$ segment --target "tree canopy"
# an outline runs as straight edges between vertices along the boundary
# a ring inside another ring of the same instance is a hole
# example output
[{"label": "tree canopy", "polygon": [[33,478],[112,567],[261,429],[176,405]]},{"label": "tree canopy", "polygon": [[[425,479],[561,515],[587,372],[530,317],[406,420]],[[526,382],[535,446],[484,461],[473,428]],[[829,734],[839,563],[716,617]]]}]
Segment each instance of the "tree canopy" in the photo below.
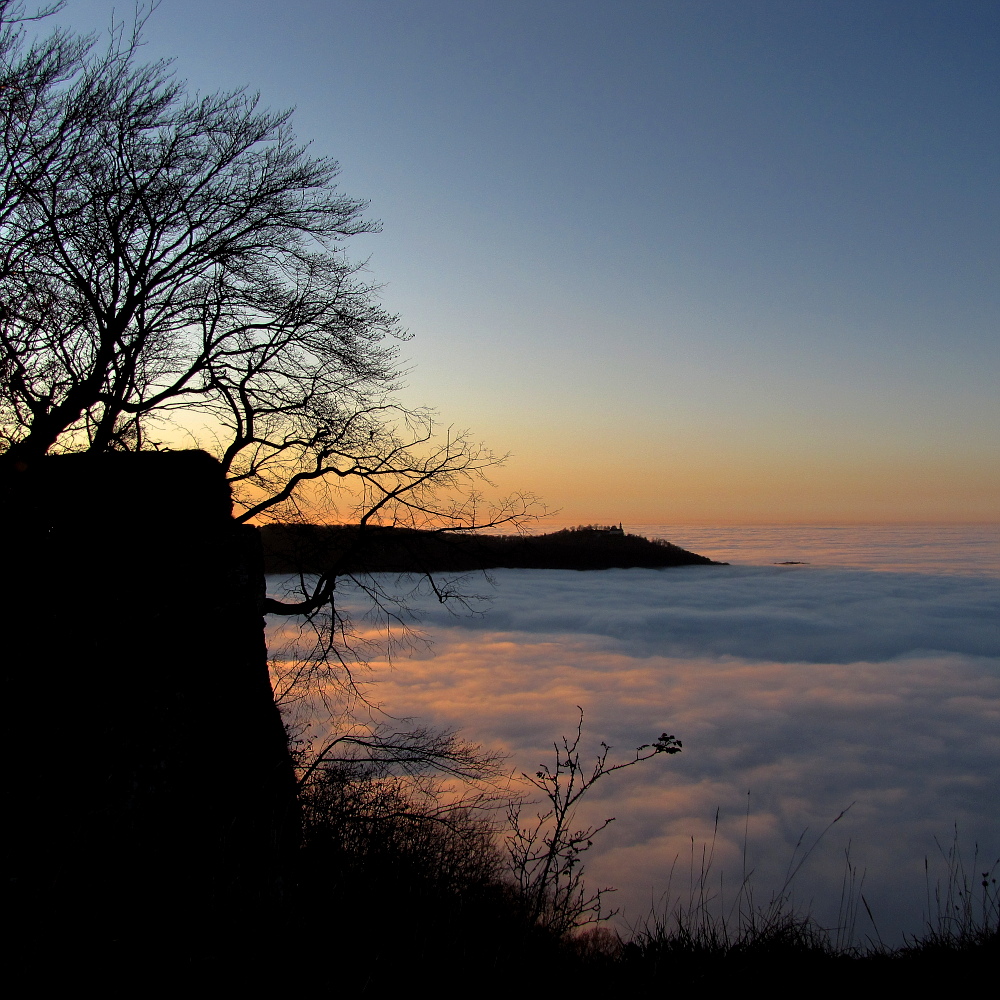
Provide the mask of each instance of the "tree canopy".
[{"label": "tree canopy", "polygon": [[526,510],[523,496],[484,512],[475,483],[499,458],[463,433],[437,434],[433,413],[400,404],[398,343],[407,336],[343,246],[348,238],[380,228],[364,215],[367,204],[337,190],[337,162],[311,153],[293,134],[290,111],[272,112],[247,90],[193,95],[164,62],[143,63],[137,58],[142,18],[130,31],[119,25],[106,48],[59,31],[29,43],[23,4],[0,0],[0,94],[4,121],[0,216],[0,441],[6,462],[27,462],[52,451],[143,450],[195,443],[218,456],[232,485],[239,519],[286,516],[307,504],[305,485],[321,486],[331,514],[342,519],[464,528],[515,520]]}]

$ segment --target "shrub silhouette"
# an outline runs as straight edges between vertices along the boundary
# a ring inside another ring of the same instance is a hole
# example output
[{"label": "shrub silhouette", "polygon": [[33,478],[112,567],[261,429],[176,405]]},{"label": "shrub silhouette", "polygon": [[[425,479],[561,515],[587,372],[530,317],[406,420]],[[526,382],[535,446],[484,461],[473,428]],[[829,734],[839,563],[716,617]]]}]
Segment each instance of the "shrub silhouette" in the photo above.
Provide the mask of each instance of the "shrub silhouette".
[{"label": "shrub silhouette", "polygon": [[449,807],[408,779],[381,773],[366,762],[340,763],[318,770],[301,793],[303,837],[298,874],[301,917],[311,926],[322,927],[324,937],[337,942],[337,951],[350,955],[350,968],[337,974],[355,988],[392,988],[411,980],[415,970],[440,963],[446,953],[449,971],[531,964],[559,951],[559,938],[534,926],[530,909],[507,874],[506,859],[497,839],[497,829],[487,811],[466,806]]}]

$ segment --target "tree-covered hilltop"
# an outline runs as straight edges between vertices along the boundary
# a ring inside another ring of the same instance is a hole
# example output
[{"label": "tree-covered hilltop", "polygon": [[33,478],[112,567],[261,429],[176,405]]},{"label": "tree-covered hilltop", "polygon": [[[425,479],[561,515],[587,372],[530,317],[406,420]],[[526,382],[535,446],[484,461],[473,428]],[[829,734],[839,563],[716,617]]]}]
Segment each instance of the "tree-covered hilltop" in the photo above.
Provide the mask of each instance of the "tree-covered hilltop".
[{"label": "tree-covered hilltop", "polygon": [[397,527],[342,525],[302,525],[272,524],[261,527],[266,573],[460,572],[498,568],[526,568],[592,570],[615,568],[657,568],[690,565],[723,565],[667,542],[624,533],[621,529],[595,525],[581,526],[538,535],[501,535],[461,534]]}]

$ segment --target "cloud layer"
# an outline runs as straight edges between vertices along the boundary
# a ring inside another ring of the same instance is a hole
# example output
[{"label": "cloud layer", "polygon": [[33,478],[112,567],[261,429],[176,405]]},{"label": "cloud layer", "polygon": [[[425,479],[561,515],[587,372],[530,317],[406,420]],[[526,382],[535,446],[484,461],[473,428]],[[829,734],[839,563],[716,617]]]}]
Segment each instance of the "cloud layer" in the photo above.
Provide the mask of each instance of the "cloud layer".
[{"label": "cloud layer", "polygon": [[[995,579],[786,567],[733,566],[729,567],[686,567],[667,570],[614,570],[592,573],[527,570],[497,570],[492,605],[479,617],[460,622],[464,628],[552,635],[585,634],[617,640],[619,649],[640,656],[657,654],[731,656],[787,662],[847,663],[859,660],[884,660],[918,651],[947,651],[976,656],[996,655],[1000,647],[1000,587]],[[437,628],[458,625],[454,615],[440,605],[428,604],[421,616],[424,622]]]},{"label": "cloud layer", "polygon": [[456,618],[438,607],[425,608],[423,626],[433,644],[392,662],[375,662],[371,692],[394,715],[461,729],[468,738],[508,750],[514,769],[532,769],[552,756],[552,741],[575,726],[577,704],[585,710],[585,742],[592,753],[604,739],[623,755],[667,730],[684,740],[684,752],[614,775],[595,788],[580,820],[618,818],[592,850],[588,868],[592,884],[615,884],[627,919],[641,919],[672,881],[673,891],[686,887],[689,857],[712,832],[714,816],[720,810],[713,874],[731,889],[742,868],[744,838],[760,897],[780,886],[799,837],[807,827],[806,844],[850,803],[854,806],[820,844],[796,881],[796,901],[832,925],[849,841],[854,862],[867,869],[865,892],[884,936],[918,931],[926,904],[923,859],[958,828],[963,847],[1000,857],[1000,787],[1000,640],[997,581],[991,579],[802,568],[734,567],[596,572],[497,571],[492,608],[478,618]]}]

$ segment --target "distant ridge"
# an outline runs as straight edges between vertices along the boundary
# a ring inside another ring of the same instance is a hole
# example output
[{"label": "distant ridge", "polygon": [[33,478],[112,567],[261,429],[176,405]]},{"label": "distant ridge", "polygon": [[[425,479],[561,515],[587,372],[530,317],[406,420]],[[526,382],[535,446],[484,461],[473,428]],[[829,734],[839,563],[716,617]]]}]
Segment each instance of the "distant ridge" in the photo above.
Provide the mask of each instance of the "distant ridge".
[{"label": "distant ridge", "polygon": [[267,525],[261,528],[266,573],[291,573],[460,572],[498,568],[523,568],[590,570],[617,568],[659,568],[690,565],[725,565],[666,542],[623,533],[622,529],[591,524],[538,535],[485,535],[375,526]]}]

